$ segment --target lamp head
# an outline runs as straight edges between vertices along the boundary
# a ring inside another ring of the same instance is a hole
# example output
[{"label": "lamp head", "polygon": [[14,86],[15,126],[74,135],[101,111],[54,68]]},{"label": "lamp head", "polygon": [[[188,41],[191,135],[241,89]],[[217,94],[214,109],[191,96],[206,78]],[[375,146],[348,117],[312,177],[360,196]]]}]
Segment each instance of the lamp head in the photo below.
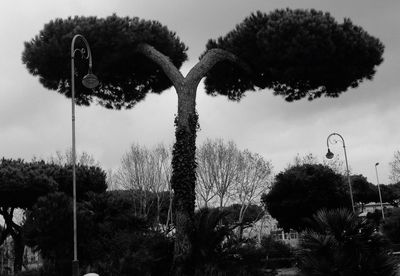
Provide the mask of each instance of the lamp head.
[{"label": "lamp head", "polygon": [[84,76],[82,80],[82,84],[87,88],[92,89],[98,86],[99,85],[99,81],[97,77],[91,72],[91,68],[90,67],[88,74]]},{"label": "lamp head", "polygon": [[378,162],[374,165],[377,166],[379,165],[379,162]]},{"label": "lamp head", "polygon": [[331,159],[335,156],[334,155],[330,150],[328,147],[328,152],[327,152],[326,157],[327,159]]}]

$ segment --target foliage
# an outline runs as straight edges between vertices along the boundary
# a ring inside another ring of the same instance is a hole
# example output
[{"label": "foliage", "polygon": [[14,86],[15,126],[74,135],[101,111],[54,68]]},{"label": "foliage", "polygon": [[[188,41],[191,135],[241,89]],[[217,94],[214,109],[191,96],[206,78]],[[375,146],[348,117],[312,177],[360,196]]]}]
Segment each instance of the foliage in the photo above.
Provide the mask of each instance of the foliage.
[{"label": "foliage", "polygon": [[383,225],[382,226],[382,231],[385,235],[392,243],[396,244],[400,244],[400,208],[393,208],[390,213],[385,213],[385,220]]},{"label": "foliage", "polygon": [[379,40],[369,35],[360,27],[353,24],[350,19],[346,19],[340,24],[328,13],[312,10],[276,10],[268,14],[260,12],[254,13],[249,16],[232,31],[216,40],[210,40],[207,44],[207,50],[214,48],[221,48],[233,53],[246,62],[251,69],[251,75],[236,65],[230,62],[222,62],[218,64],[208,73],[205,83],[207,93],[213,95],[222,94],[233,100],[239,100],[245,91],[268,88],[273,89],[276,95],[281,95],[288,101],[298,100],[306,97],[310,100],[323,96],[337,97],[349,87],[356,87],[365,79],[372,79],[375,72],[375,67],[381,63],[384,46]]},{"label": "foliage", "polygon": [[[147,221],[149,227],[153,228],[157,228],[157,224],[166,225],[168,217],[169,205],[169,200],[170,196],[169,192],[163,192],[157,195],[154,193],[148,191],[134,190],[112,190],[106,192],[110,195],[124,201],[129,202],[129,208],[134,216],[141,217]],[[146,199],[144,202],[141,194],[145,192],[147,193]],[[142,211],[144,207],[141,205],[145,205],[147,210],[144,214]],[[161,202],[160,206],[157,206],[157,199]],[[128,208],[126,206],[122,208]]]},{"label": "foliage", "polygon": [[[140,43],[146,43],[156,48],[169,58],[178,69],[186,59],[186,47],[175,34],[156,21],[141,20],[136,17],[130,18],[113,15],[106,18],[86,17],[76,17],[64,19],[55,19],[46,24],[39,34],[29,42],[25,42],[25,49],[22,56],[23,61],[30,73],[38,77],[42,85],[49,89],[56,90],[67,97],[71,97],[70,84],[70,62],[71,42],[75,34],[81,34],[89,41],[94,59],[94,63],[96,74],[101,81],[101,86],[93,91],[84,87],[80,82],[76,82],[77,93],[76,98],[77,104],[89,105],[94,99],[107,108],[131,108],[138,102],[144,99],[148,92],[160,93],[171,86],[171,82],[162,71],[149,59],[134,50]],[[75,65],[80,79],[87,73],[87,63],[76,58]],[[77,39],[76,48],[84,48],[83,42]]]},{"label": "foliage", "polygon": [[353,195],[354,202],[360,202],[364,204],[371,202],[378,202],[379,200],[379,196],[378,191],[376,186],[366,180],[368,179],[362,175],[351,175],[350,178],[352,187]]},{"label": "foliage", "polygon": [[188,115],[187,124],[179,123],[179,118],[175,117],[175,133],[176,141],[173,147],[172,160],[172,165],[171,186],[174,191],[173,204],[174,208],[175,238],[173,273],[179,275],[179,273],[193,274],[193,246],[194,248],[193,232],[195,201],[196,168],[197,164],[195,159],[196,147],[196,132],[199,126],[197,113]]},{"label": "foliage", "polygon": [[37,199],[39,197],[55,190],[57,186],[57,184],[52,177],[47,174],[46,164],[43,162],[33,162],[29,163],[19,159],[19,160],[6,159],[2,158],[0,162],[0,201],[2,207],[12,207],[27,208],[32,206]]},{"label": "foliage", "polygon": [[334,209],[332,210],[321,210],[313,216],[313,227],[303,232],[300,241],[300,247],[298,252],[299,268],[307,275],[337,275],[352,276],[361,275],[365,276],[369,275],[396,276],[396,265],[388,253],[387,247],[388,243],[380,233],[375,231],[374,226],[368,223],[365,219],[357,217],[357,215],[346,209]]},{"label": "foliage", "polygon": [[293,250],[290,246],[286,244],[281,241],[277,241],[272,238],[272,236],[266,236],[262,238],[261,242],[261,246],[266,252],[268,258],[290,258],[294,257]]},{"label": "foliage", "polygon": [[[134,259],[148,264],[151,258],[156,263],[164,260],[162,251],[158,252],[157,246],[170,246],[171,242],[154,232],[148,230],[149,224],[144,218],[136,217],[133,212],[134,208],[133,202],[122,194],[113,192],[101,194],[90,194],[88,201],[78,203],[78,256],[82,267],[89,266],[96,268],[106,275],[123,275],[122,271],[128,266],[128,260]],[[54,193],[40,199],[29,215],[25,227],[25,234],[29,245],[39,250],[44,258],[53,261],[55,271],[68,273],[70,269],[70,261],[72,257],[72,227],[64,227],[71,224],[72,218],[71,198],[62,193]],[[149,247],[148,252],[149,256],[143,256],[145,247]],[[171,257],[172,248],[170,252],[169,257]],[[161,242],[157,245],[156,240]],[[154,247],[154,251],[150,250]]]},{"label": "foliage", "polygon": [[[99,167],[95,166],[89,166],[78,164],[76,166],[76,176],[77,200],[85,199],[88,192],[100,193],[104,192],[107,188],[106,177],[106,172]],[[58,184],[58,191],[65,193],[70,196],[72,196],[72,165],[65,165],[61,166],[54,164],[48,164],[46,173]]]},{"label": "foliage", "polygon": [[400,182],[395,184],[383,185],[381,183],[380,188],[382,197],[382,201],[390,203],[392,205],[397,207],[400,199]]},{"label": "foliage", "polygon": [[293,267],[295,261],[294,254],[294,250],[288,245],[281,241],[274,240],[272,236],[265,236],[261,241],[261,247],[266,257],[266,267],[273,269],[287,267]]},{"label": "foliage", "polygon": [[32,207],[37,198],[57,189],[58,185],[54,180],[47,172],[47,165],[43,162],[32,162],[28,163],[21,160],[3,159],[0,164],[0,214],[3,218],[6,226],[4,230],[0,232],[0,245],[4,242],[8,236],[12,236],[13,240],[14,271],[18,272],[22,269],[24,246],[25,246],[22,233],[21,222],[14,222],[14,212],[16,208],[26,209]]},{"label": "foliage", "polygon": [[194,258],[198,264],[214,262],[221,252],[222,248],[222,243],[228,236],[232,234],[231,229],[229,224],[220,224],[221,220],[227,215],[227,213],[216,208],[214,209],[210,209],[204,208],[196,212],[194,218],[195,222],[194,225],[195,227],[193,241],[194,239]]},{"label": "foliage", "polygon": [[[111,275],[119,276],[143,275],[164,276],[170,275],[170,271],[172,262],[173,250],[173,240],[158,233],[151,233],[140,236],[135,240],[127,240],[131,247],[130,254],[122,260],[120,270],[117,265],[115,268],[119,269],[118,273]],[[106,270],[99,275],[110,275],[109,270]]]},{"label": "foliage", "polygon": [[314,213],[320,209],[324,208],[331,209],[341,207],[349,207],[351,203],[347,192],[348,188],[345,184],[341,175],[336,173],[328,167],[320,164],[305,164],[298,166],[294,166],[285,170],[277,175],[274,183],[269,193],[262,196],[262,202],[266,207],[271,216],[278,220],[279,226],[287,230],[293,229],[298,230],[304,229],[307,225],[307,219],[311,218]]},{"label": "foliage", "polygon": [[248,226],[256,222],[260,219],[261,219],[265,212],[264,211],[262,207],[253,204],[249,205],[243,218],[241,222],[239,218],[242,206],[239,204],[232,204],[232,205],[222,208],[223,211],[226,212],[226,216],[224,218],[224,223],[231,225],[234,225],[239,223],[243,225],[244,226]]},{"label": "foliage", "polygon": [[263,252],[255,244],[252,240],[245,241],[236,239],[232,231],[236,226],[231,224],[226,218],[229,214],[226,210],[202,208],[195,213],[194,249],[195,271],[195,275],[261,275],[261,268],[263,264]]}]

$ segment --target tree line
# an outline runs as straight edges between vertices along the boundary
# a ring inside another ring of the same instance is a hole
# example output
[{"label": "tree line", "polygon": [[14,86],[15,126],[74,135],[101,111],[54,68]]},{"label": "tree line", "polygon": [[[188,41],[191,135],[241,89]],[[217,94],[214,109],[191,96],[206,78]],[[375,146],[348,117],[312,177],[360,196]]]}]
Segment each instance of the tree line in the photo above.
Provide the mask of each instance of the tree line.
[{"label": "tree line", "polygon": [[[144,271],[151,266],[153,273],[170,264],[174,229],[172,201],[173,191],[169,183],[171,148],[161,145],[150,148],[134,144],[122,157],[120,167],[107,175],[88,153],[80,154],[77,165],[79,254],[83,268],[123,275],[124,271]],[[264,215],[262,204],[284,229],[304,230],[309,224],[315,213],[322,209],[333,209],[339,207],[349,207],[350,202],[346,180],[340,172],[341,162],[337,160],[327,164],[320,164],[314,156],[296,157],[288,167],[273,178],[271,162],[247,150],[239,150],[233,141],[225,142],[221,139],[208,140],[199,146],[197,195],[198,209],[196,213],[197,225],[203,231],[226,236],[231,230],[238,239],[243,239],[243,229],[250,226]],[[14,265],[16,272],[22,268],[23,246],[28,245],[41,252],[48,266],[59,272],[69,274],[72,251],[72,207],[71,166],[67,163],[69,154],[67,150],[65,154],[58,153],[47,161],[37,160],[26,162],[19,160],[2,159],[0,168],[1,214],[5,221],[5,227],[1,231],[1,243],[8,235],[13,238],[16,257]],[[355,201],[361,205],[377,199],[376,186],[370,183],[361,175],[351,175]],[[382,190],[383,199],[395,205],[400,197],[399,190],[400,184],[391,184]],[[25,210],[24,224],[13,220],[14,211],[18,208]],[[217,233],[222,220],[225,232]],[[203,232],[197,232],[198,242],[202,241]],[[132,263],[141,264],[142,269],[131,267]],[[149,254],[148,259],[139,257],[138,254]],[[396,232],[387,225],[387,233]]]}]

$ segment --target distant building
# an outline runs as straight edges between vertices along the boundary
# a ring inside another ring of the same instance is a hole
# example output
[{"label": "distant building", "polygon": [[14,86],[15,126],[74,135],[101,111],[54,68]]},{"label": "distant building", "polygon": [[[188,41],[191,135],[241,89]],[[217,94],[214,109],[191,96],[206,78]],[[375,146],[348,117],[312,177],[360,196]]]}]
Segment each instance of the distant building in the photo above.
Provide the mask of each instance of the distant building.
[{"label": "distant building", "polygon": [[297,231],[291,230],[288,232],[284,232],[283,228],[278,230],[272,231],[271,234],[274,239],[278,241],[281,241],[293,247],[297,247],[299,243],[299,234]]},{"label": "distant building", "polygon": [[286,232],[282,229],[278,227],[278,222],[268,214],[266,214],[250,228],[244,230],[244,234],[245,236],[257,238],[258,241],[261,242],[262,237],[271,235],[275,240],[284,242],[284,243],[289,245],[293,247],[297,247],[299,242],[299,233],[293,230]]},{"label": "distant building", "polygon": [[[360,217],[364,217],[369,213],[373,213],[377,210],[381,210],[381,204],[378,202],[369,202],[371,203],[364,204],[362,207],[361,212],[359,215]],[[393,205],[392,205],[388,203],[382,203],[384,210],[393,208]]]}]

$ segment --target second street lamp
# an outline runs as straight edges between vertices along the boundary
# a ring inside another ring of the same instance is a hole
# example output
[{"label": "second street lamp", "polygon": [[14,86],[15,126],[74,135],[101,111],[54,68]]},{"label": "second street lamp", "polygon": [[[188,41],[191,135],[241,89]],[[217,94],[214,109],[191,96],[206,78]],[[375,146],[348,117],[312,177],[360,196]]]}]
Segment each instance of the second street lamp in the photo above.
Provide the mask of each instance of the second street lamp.
[{"label": "second street lamp", "polygon": [[330,137],[335,136],[335,135],[341,138],[342,143],[344,151],[345,161],[346,167],[347,177],[349,188],[350,195],[352,207],[353,212],[355,213],[355,209],[353,197],[352,188],[351,182],[349,169],[348,164],[347,155],[346,151],[345,142],[343,138],[340,134],[336,133],[331,133],[327,138],[327,145],[328,151],[326,155],[326,158],[331,159],[334,157],[334,154],[331,152],[329,147]]},{"label": "second street lamp", "polygon": [[381,207],[382,217],[383,221],[385,219],[383,206],[381,193],[379,180],[378,176],[378,172],[377,167],[379,164],[379,163],[378,161],[375,165],[376,176],[377,180],[377,184],[379,196],[380,203]]},{"label": "second street lamp", "polygon": [[[73,241],[74,249],[73,253],[72,270],[72,276],[79,276],[79,264],[77,252],[77,219],[76,196],[76,153],[75,130],[75,65],[74,60],[76,52],[80,52],[84,58],[89,60],[89,65],[88,74],[83,77],[82,83],[86,88],[92,89],[96,87],[99,83],[98,79],[92,72],[92,60],[91,51],[88,42],[82,35],[78,34],[73,37],[71,45],[71,91],[72,113],[72,154],[73,196]],[[80,38],[84,42],[86,49],[82,48],[75,49],[74,47],[76,39]]]}]

